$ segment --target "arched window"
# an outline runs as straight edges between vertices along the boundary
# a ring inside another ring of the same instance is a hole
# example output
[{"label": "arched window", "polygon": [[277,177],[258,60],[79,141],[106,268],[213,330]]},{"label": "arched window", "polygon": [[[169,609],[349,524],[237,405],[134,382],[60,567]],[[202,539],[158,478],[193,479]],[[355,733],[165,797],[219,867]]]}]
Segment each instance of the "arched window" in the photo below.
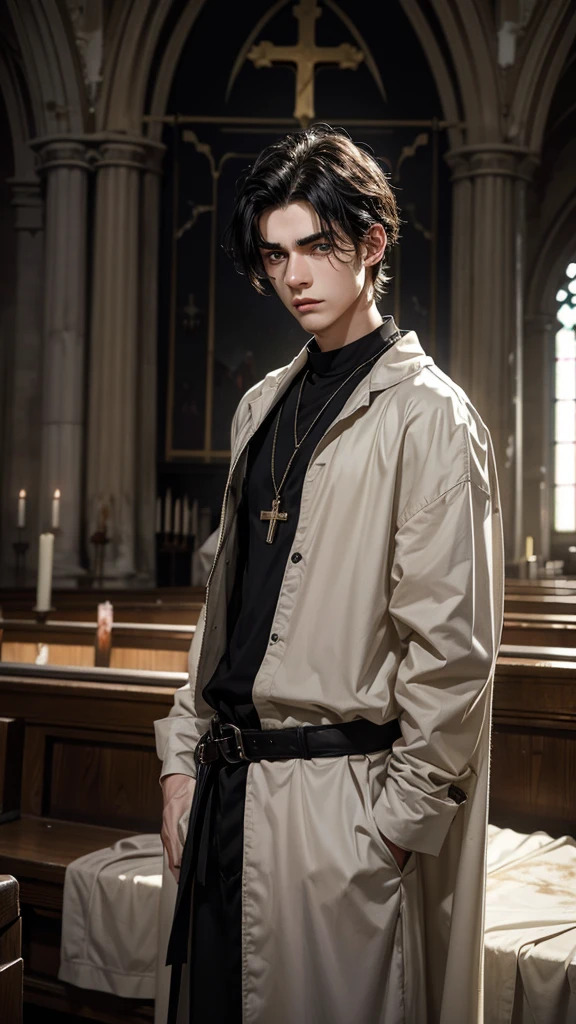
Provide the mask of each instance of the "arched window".
[{"label": "arched window", "polygon": [[554,531],[576,533],[576,263],[570,263],[566,270],[566,281],[555,296],[558,302],[557,319],[561,325],[555,336],[554,453]]}]

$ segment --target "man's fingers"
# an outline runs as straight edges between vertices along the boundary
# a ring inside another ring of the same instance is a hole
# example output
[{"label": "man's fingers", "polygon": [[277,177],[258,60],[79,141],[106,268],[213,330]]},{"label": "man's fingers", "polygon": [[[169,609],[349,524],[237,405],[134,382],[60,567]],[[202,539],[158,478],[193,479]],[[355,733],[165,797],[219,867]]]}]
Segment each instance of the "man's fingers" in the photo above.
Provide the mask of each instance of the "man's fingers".
[{"label": "man's fingers", "polygon": [[177,836],[171,831],[164,827],[161,833],[161,838],[168,857],[169,867],[176,880],[178,881],[179,870],[181,865],[181,860],[183,848]]}]

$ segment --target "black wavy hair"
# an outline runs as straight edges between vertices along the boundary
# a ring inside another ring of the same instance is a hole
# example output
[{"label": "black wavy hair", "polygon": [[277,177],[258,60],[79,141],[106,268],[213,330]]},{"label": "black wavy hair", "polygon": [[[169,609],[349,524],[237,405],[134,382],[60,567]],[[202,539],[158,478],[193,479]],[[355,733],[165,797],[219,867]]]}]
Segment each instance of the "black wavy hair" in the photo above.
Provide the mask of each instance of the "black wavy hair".
[{"label": "black wavy hair", "polygon": [[[386,175],[367,145],[354,143],[346,131],[323,124],[315,124],[305,130],[291,134],[265,148],[237,182],[236,203],[232,218],[224,233],[223,248],[233,260],[237,270],[245,275],[259,293],[266,294],[267,275],[262,263],[259,248],[265,242],[259,230],[259,218],[266,209],[285,206],[292,202],[308,201],[318,215],[322,229],[336,254],[354,251],[358,256],[361,243],[372,224],[381,223],[387,232],[387,249],[398,240],[400,221],[396,200]],[[387,280],[384,259],[372,266],[374,292],[378,300],[384,293]]]}]

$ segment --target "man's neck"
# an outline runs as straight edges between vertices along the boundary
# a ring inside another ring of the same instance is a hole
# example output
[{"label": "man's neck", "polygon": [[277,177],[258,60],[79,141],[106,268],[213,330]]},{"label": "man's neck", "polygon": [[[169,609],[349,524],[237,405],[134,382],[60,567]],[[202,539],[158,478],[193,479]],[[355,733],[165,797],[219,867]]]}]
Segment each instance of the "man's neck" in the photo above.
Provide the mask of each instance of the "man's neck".
[{"label": "man's neck", "polygon": [[341,317],[324,330],[313,335],[320,349],[325,352],[340,348],[357,340],[376,329],[384,319],[373,301],[368,308],[361,311],[352,309],[347,310]]}]

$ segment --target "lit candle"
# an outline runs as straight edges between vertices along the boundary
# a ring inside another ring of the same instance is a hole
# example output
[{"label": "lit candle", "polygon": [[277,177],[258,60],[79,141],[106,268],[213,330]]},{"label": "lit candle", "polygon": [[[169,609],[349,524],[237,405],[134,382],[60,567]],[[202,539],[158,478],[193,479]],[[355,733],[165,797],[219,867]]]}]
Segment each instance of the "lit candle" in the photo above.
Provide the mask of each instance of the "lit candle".
[{"label": "lit candle", "polygon": [[190,508],[188,498],[186,495],[183,501],[182,530],[183,537],[187,537],[189,533],[190,517]]},{"label": "lit candle", "polygon": [[180,534],[181,518],[181,502],[179,498],[175,501],[174,510],[174,535],[176,536]]},{"label": "lit candle", "polygon": [[534,546],[533,537],[527,535],[525,545],[525,557],[528,562],[533,556],[533,552]]},{"label": "lit candle", "polygon": [[171,490],[169,488],[166,493],[164,511],[164,533],[167,534],[171,532],[172,508]]},{"label": "lit candle", "polygon": [[191,534],[198,537],[198,529],[199,507],[199,503],[197,497],[192,504],[191,517]]},{"label": "lit candle", "polygon": [[52,504],[52,514],[51,525],[53,529],[59,528],[60,520],[60,489],[55,489]]},{"label": "lit candle", "polygon": [[161,498],[158,496],[156,500],[156,532],[157,534],[161,533],[162,525],[161,527],[162,519],[162,507]]},{"label": "lit candle", "polygon": [[53,566],[54,533],[45,533],[40,535],[39,542],[39,558],[37,584],[36,606],[36,610],[41,611],[48,611],[51,606],[52,572]]},{"label": "lit candle", "polygon": [[23,488],[19,491],[18,504],[18,515],[17,524],[19,528],[25,527],[26,521],[26,492]]}]

